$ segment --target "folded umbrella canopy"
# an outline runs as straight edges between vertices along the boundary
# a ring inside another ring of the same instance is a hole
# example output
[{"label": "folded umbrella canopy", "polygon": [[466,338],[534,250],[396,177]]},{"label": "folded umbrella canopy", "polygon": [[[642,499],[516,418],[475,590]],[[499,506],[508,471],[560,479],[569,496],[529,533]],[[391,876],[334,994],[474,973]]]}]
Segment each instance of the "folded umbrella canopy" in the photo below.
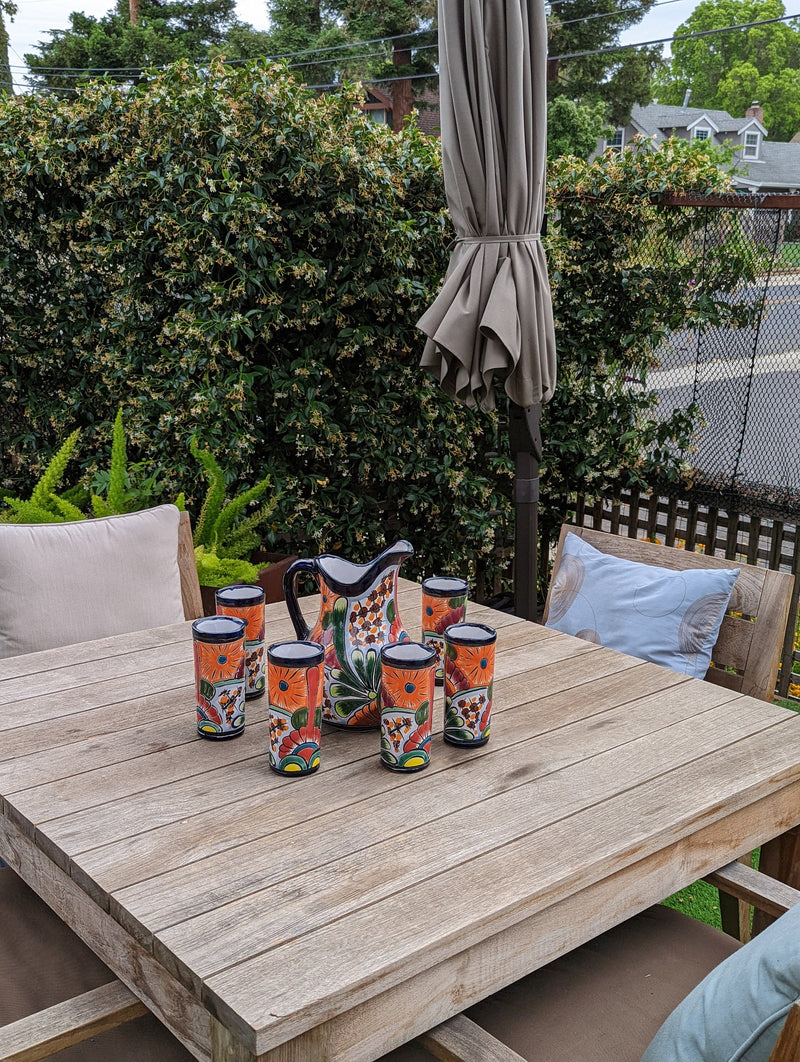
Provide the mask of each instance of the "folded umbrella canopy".
[{"label": "folded umbrella canopy", "polygon": [[517,613],[535,619],[536,504],[538,499],[538,416],[541,404],[553,396],[556,372],[555,343],[547,266],[539,235],[544,215],[546,152],[546,24],[543,0],[439,0],[438,17],[442,153],[446,196],[457,234],[443,288],[417,325],[428,336],[421,364],[437,376],[444,391],[468,406],[494,409],[493,376],[501,380],[512,404],[511,446],[516,458],[515,509],[516,518],[515,597]]}]

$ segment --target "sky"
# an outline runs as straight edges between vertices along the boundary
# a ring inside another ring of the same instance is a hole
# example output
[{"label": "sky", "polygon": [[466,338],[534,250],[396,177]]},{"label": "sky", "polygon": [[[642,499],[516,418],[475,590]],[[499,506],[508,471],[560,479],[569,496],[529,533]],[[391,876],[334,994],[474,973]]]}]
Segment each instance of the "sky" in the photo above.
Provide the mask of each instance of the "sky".
[{"label": "sky", "polygon": [[[48,39],[48,30],[69,28],[69,14],[73,11],[81,11],[90,16],[101,17],[114,6],[112,0],[17,0],[18,12],[13,22],[6,21],[10,39],[9,60],[17,89],[25,89],[21,79],[24,72],[24,53],[35,51],[39,42]],[[639,24],[621,36],[622,43],[636,43],[670,36],[697,6],[698,0],[662,0]],[[265,0],[237,0],[237,17],[259,29],[268,29]]]}]

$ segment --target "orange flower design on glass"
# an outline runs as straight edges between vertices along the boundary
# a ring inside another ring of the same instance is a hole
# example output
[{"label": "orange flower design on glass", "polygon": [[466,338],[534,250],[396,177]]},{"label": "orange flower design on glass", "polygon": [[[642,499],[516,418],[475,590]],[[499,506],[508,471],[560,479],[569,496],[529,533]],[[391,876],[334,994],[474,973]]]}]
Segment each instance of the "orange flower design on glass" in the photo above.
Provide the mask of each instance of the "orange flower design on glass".
[{"label": "orange flower design on glass", "polygon": [[198,671],[201,677],[213,683],[217,683],[230,679],[242,678],[244,674],[244,648],[242,642],[208,643],[199,641],[194,644],[199,664]]},{"label": "orange flower design on glass", "polygon": [[269,703],[275,707],[294,711],[308,705],[307,669],[286,667],[278,665],[270,664],[268,673]]},{"label": "orange flower design on glass", "polygon": [[495,649],[495,644],[483,646],[457,646],[457,657],[456,664],[469,682],[471,688],[477,688],[487,686],[492,679],[494,667]]},{"label": "orange flower design on glass", "polygon": [[264,608],[263,604],[249,606],[219,606],[219,614],[227,615],[246,620],[245,641],[263,641],[265,634]]},{"label": "orange flower design on glass", "polygon": [[431,678],[431,672],[427,669],[406,670],[384,666],[381,680],[384,691],[395,706],[408,710],[415,711],[424,700],[430,699],[429,689]]},{"label": "orange flower design on glass", "polygon": [[426,631],[439,631],[438,625],[445,616],[452,611],[448,598],[424,595],[423,599],[422,622],[423,629]]}]

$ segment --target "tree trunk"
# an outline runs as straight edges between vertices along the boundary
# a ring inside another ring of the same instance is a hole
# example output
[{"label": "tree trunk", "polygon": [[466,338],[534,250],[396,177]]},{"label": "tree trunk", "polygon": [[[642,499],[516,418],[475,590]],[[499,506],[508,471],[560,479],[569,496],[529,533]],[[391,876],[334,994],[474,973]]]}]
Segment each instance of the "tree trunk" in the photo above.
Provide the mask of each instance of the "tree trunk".
[{"label": "tree trunk", "polygon": [[0,12],[0,94],[14,94],[13,83],[9,62],[8,53],[8,35],[4,25],[2,9]]},{"label": "tree trunk", "polygon": [[129,0],[129,12],[131,25],[137,25],[139,18],[139,0]]},{"label": "tree trunk", "polygon": [[[412,97],[411,82],[407,77],[393,82],[392,89],[392,125],[393,131],[398,132],[402,131],[405,118],[411,113],[413,104]],[[395,47],[393,53],[393,64],[397,67],[411,67],[411,50],[407,48],[399,48]]]}]

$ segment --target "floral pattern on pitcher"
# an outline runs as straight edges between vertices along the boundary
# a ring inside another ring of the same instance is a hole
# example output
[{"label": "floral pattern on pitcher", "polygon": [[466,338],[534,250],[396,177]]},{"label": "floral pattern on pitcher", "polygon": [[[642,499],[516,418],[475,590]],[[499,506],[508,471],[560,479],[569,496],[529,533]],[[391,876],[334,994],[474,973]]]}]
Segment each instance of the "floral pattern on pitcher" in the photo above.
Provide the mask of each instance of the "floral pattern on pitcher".
[{"label": "floral pattern on pitcher", "polygon": [[407,641],[408,637],[397,614],[395,599],[397,576],[396,571],[381,578],[363,595],[354,601],[343,597],[336,597],[331,607],[322,616],[322,631],[319,638],[315,629],[314,640],[328,641],[325,658],[325,682],[323,696],[323,718],[329,722],[356,727],[374,727],[380,724],[380,708],[379,691],[381,668],[379,650],[386,641]]},{"label": "floral pattern on pitcher", "polygon": [[[325,674],[323,697],[323,719],[338,726],[356,728],[377,728],[380,724],[379,684],[381,672],[380,651],[385,645],[409,639],[398,613],[396,600],[399,567],[403,559],[413,554],[413,547],[402,539],[368,563],[357,564],[330,554],[295,561],[284,577],[284,591],[288,608],[298,639],[309,639],[323,646]],[[311,630],[298,603],[296,583],[301,572],[317,580],[320,594],[320,612]]]}]

